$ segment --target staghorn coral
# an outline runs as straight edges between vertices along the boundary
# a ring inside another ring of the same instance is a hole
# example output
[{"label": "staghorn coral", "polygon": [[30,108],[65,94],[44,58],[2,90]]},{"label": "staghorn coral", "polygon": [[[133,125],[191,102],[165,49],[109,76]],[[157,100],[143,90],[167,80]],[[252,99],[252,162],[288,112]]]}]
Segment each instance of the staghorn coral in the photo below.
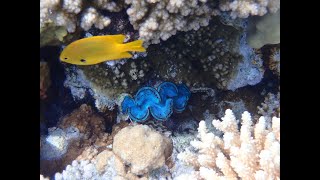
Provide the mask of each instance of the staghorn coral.
[{"label": "staghorn coral", "polygon": [[[247,111],[242,114],[242,119],[240,131],[238,129],[238,125],[235,117],[230,109],[227,109],[222,121],[217,120],[213,120],[212,123],[214,127],[223,132],[223,136],[221,137],[217,136],[213,133],[207,130],[204,120],[199,123],[198,134],[199,139],[195,140],[190,143],[195,150],[194,152],[188,148],[185,152],[179,154],[177,158],[188,164],[193,166],[196,170],[188,174],[195,179],[253,179],[280,179],[280,118],[272,117],[272,127],[266,129],[266,121],[264,117],[260,117],[258,121],[254,126],[250,115]],[[186,174],[177,177],[178,180],[186,176]]]},{"label": "staghorn coral", "polygon": [[148,117],[150,113],[156,120],[163,121],[168,119],[168,117],[172,115],[173,111],[177,112],[181,112],[185,109],[188,100],[191,94],[190,90],[186,86],[182,84],[176,85],[170,82],[163,82],[156,89],[152,87],[144,87],[139,90],[133,98],[130,96],[125,96],[121,104],[121,111],[125,114],[129,114],[130,119],[138,122],[147,120]]},{"label": "staghorn coral", "polygon": [[49,67],[47,63],[48,62],[44,62],[40,61],[40,99],[46,99],[47,97],[47,91],[51,84],[50,74]]},{"label": "staghorn coral", "polygon": [[[116,134],[114,138],[113,147],[113,152],[128,166],[126,171],[130,171],[132,174],[139,175],[146,175],[151,171],[155,169],[159,168],[165,165],[171,155],[172,151],[172,143],[170,139],[164,136],[153,130],[149,127],[145,125],[137,125],[135,126],[129,126],[124,128]],[[130,136],[126,135],[130,134]]]}]

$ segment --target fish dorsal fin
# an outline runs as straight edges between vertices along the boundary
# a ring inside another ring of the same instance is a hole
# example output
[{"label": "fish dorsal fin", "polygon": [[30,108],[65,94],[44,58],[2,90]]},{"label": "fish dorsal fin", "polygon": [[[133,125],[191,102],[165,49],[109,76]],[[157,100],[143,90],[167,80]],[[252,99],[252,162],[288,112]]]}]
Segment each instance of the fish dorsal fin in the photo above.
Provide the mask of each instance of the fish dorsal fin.
[{"label": "fish dorsal fin", "polygon": [[120,34],[118,35],[109,35],[109,37],[113,39],[115,42],[123,44],[121,43],[123,43],[125,39],[125,35]]}]

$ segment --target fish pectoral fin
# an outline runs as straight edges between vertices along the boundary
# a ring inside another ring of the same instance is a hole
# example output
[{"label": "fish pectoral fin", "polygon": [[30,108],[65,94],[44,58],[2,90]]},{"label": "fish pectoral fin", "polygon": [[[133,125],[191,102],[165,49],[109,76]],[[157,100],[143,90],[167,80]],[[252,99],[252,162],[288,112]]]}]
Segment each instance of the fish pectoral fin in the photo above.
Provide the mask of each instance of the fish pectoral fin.
[{"label": "fish pectoral fin", "polygon": [[121,58],[131,58],[132,56],[130,53],[126,52],[122,52],[122,54],[121,52],[119,56],[121,56]]},{"label": "fish pectoral fin", "polygon": [[116,42],[122,44],[123,43],[125,39],[125,35],[120,34],[118,35],[110,35],[111,38]]}]

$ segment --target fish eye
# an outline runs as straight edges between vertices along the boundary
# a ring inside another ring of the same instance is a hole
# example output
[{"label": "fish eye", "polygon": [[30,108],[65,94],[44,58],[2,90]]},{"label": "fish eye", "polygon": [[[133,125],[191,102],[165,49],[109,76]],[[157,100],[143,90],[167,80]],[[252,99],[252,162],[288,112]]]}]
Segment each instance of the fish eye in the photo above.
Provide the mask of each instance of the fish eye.
[{"label": "fish eye", "polygon": [[64,59],[67,60],[69,58],[65,57]]},{"label": "fish eye", "polygon": [[87,61],[84,59],[79,60],[84,63]]}]

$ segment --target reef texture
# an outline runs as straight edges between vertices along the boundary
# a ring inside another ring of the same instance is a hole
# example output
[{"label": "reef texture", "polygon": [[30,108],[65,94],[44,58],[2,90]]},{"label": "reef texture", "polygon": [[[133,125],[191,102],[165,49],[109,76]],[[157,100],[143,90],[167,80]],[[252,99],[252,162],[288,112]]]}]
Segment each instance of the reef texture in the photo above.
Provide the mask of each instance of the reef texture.
[{"label": "reef texture", "polygon": [[220,5],[219,3],[220,10],[225,11],[231,11],[230,15],[233,19],[238,17],[242,18],[246,18],[250,15],[254,15],[261,16],[265,15],[268,11],[272,13],[276,13],[280,8],[280,0],[257,0],[259,1],[253,0],[231,0],[233,1],[225,0],[220,0]]},{"label": "reef texture", "polygon": [[46,99],[47,97],[47,91],[51,84],[50,74],[49,67],[47,63],[47,62],[40,61],[40,99]]},{"label": "reef texture", "polygon": [[136,125],[132,126],[128,126],[122,129],[115,135],[113,145],[105,147],[104,149],[99,150],[93,146],[88,148],[60,173],[55,174],[55,180],[80,179],[133,179],[131,180],[140,179],[148,179],[149,176],[155,176],[161,172],[153,172],[156,170],[164,166],[171,161],[172,145],[172,141],[168,138],[157,132],[145,125]]},{"label": "reef texture", "polygon": [[156,89],[152,87],[144,87],[139,90],[134,97],[130,96],[125,96],[121,104],[122,113],[129,114],[130,119],[136,121],[140,121],[138,122],[144,121],[148,119],[150,114],[157,120],[162,121],[166,120],[172,115],[173,111],[177,112],[181,112],[185,109],[188,100],[191,94],[190,90],[186,86],[182,84],[176,85],[170,82],[163,82]]},{"label": "reef texture", "polygon": [[192,147],[183,152],[178,155],[178,159],[193,167],[194,171],[179,175],[176,179],[230,179],[280,179],[280,118],[272,117],[272,127],[266,129],[266,122],[264,116],[260,117],[257,123],[254,126],[249,112],[243,112],[240,131],[238,129],[238,124],[231,110],[227,109],[222,121],[216,120],[212,120],[212,125],[218,130],[223,132],[223,136],[219,136],[212,132],[208,132],[205,121],[199,122],[198,134],[198,138],[190,143]]},{"label": "reef texture", "polygon": [[237,0],[229,1],[225,0],[219,1],[195,0],[166,0],[162,1],[158,0],[125,0],[125,3],[131,5],[127,10],[127,14],[129,15],[129,19],[134,28],[139,31],[139,36],[146,41],[146,44],[156,44],[160,43],[160,39],[164,41],[179,31],[184,31],[197,30],[202,26],[207,26],[212,16],[219,15],[225,11],[231,12],[227,15],[234,19],[238,17],[242,18],[246,18],[250,15],[256,15],[260,16],[265,15],[268,11],[275,13],[280,7],[280,0],[264,0],[260,1],[248,0]]},{"label": "reef texture", "polygon": [[[158,44],[161,39],[165,41],[170,37],[180,31],[198,30],[201,26],[207,26],[210,19],[214,16],[227,12],[228,16],[234,19],[238,17],[242,18],[246,18],[251,15],[262,16],[269,12],[274,13],[280,8],[280,0],[263,0],[259,1],[249,0],[236,0],[230,1],[224,0],[218,1],[196,0],[162,0],[121,0],[117,1],[109,0],[96,0],[92,1],[78,0],[40,0],[40,35],[41,37],[40,46],[49,45],[58,45],[62,42],[66,42],[79,36],[78,31],[82,30],[87,31],[92,27],[102,30],[113,22],[119,21],[119,17],[113,13],[119,12],[125,8],[130,22],[135,30],[139,30],[139,36],[144,40],[146,45],[151,44]],[[115,27],[118,24],[114,23]]]},{"label": "reef texture", "polygon": [[138,30],[140,38],[144,40],[146,45],[149,44],[156,44],[160,43],[160,39],[166,40],[173,35],[175,35],[177,31],[181,31],[198,30],[202,26],[207,26],[209,22],[210,18],[213,13],[209,6],[206,4],[206,0],[188,0],[184,1],[176,0],[167,0],[163,1],[157,0],[125,0],[125,3],[131,6],[127,9],[127,13],[129,16],[130,23],[133,25],[134,29]]},{"label": "reef texture", "polygon": [[[113,148],[113,152],[123,161],[129,166],[127,171],[136,175],[142,175],[146,174],[152,170],[159,168],[165,165],[171,155],[172,151],[172,141],[168,138],[160,134],[149,127],[144,125],[138,125],[134,126],[129,126],[123,129],[114,137]],[[127,135],[130,134],[130,136]]]},{"label": "reef texture", "polygon": [[274,74],[278,76],[279,79],[280,77],[280,43],[278,46],[274,46],[271,48],[270,49],[269,56],[267,60],[266,61],[267,64],[269,68],[273,73]]},{"label": "reef texture", "polygon": [[54,172],[60,171],[68,164],[78,156],[85,150],[85,148],[90,146],[94,143],[96,147],[106,146],[112,143],[112,138],[105,132],[104,119],[98,115],[94,113],[90,106],[84,104],[80,106],[80,108],[75,110],[70,114],[61,119],[58,123],[57,127],[49,128],[49,135],[41,137],[40,159],[41,171],[43,175],[47,175],[51,176]]},{"label": "reef texture", "polygon": [[118,96],[123,93],[134,93],[141,85],[147,81],[146,70],[150,70],[150,64],[140,58],[137,59],[129,60],[125,64],[123,60],[111,65],[110,66],[110,62],[92,66],[80,67],[78,68],[74,66],[66,66],[66,72],[67,76],[64,85],[72,90],[71,92],[75,99],[75,100],[79,100],[85,98],[86,94],[90,94],[96,100],[95,103],[96,107],[101,111],[108,109],[112,110],[117,103]]},{"label": "reef texture", "polygon": [[243,29],[237,29],[231,26],[225,25],[220,22],[219,18],[213,18],[210,22],[209,26],[203,27],[196,31],[190,31],[187,33],[182,33],[178,34],[173,38],[163,43],[161,47],[149,47],[148,57],[154,63],[153,67],[160,70],[154,76],[159,79],[175,82],[182,82],[191,87],[198,88],[215,87],[226,90],[232,90],[249,85],[254,85],[260,82],[264,73],[263,63],[261,58],[246,42],[246,34]]},{"label": "reef texture", "polygon": [[92,1],[78,0],[40,0],[40,47],[46,45],[58,45],[71,39],[80,36],[77,32],[81,29],[86,31],[90,29],[93,25],[100,30],[106,27],[111,23],[111,19],[107,16],[100,13],[97,9],[106,11],[111,12],[119,12],[123,7],[123,1],[96,0]]},{"label": "reef texture", "polygon": [[231,26],[222,24],[218,18],[213,18],[208,27],[203,27],[196,31],[190,31],[187,33],[179,33],[176,36],[160,45],[153,45],[148,47],[148,55],[144,57],[138,54],[134,59],[120,60],[115,63],[108,62],[92,66],[79,67],[66,65],[66,74],[65,87],[70,88],[75,100],[83,99],[87,95],[91,95],[95,100],[95,105],[99,111],[103,112],[108,109],[113,109],[116,105],[120,105],[119,98],[123,93],[132,94],[138,91],[141,86],[152,86],[158,82],[169,81],[177,84],[184,83],[190,88],[203,89],[215,87],[224,90],[234,90],[247,85],[254,85],[260,82],[264,74],[264,69],[261,55],[255,52],[246,42],[245,33],[243,29],[237,29]]},{"label": "reef texture", "polygon": [[266,120],[266,123],[267,127],[271,127],[271,121],[272,117],[280,117],[280,92],[276,93],[278,94],[269,93],[266,95],[263,103],[261,103],[261,105],[257,107],[258,111],[258,114],[264,116]]}]

